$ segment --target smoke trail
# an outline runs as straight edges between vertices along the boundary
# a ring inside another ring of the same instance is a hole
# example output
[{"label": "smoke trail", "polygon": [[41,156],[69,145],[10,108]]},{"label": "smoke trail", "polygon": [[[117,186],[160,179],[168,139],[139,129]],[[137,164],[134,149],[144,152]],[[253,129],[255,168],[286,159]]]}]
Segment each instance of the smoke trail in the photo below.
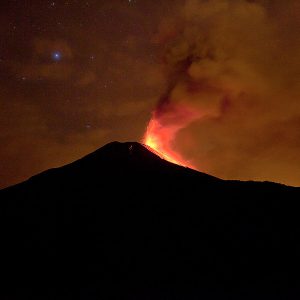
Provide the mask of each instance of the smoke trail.
[{"label": "smoke trail", "polygon": [[[265,88],[264,80],[252,64],[252,55],[256,56],[255,49],[251,52],[246,47],[254,43],[265,39],[270,40],[270,28],[265,24],[266,18],[264,7],[256,3],[246,1],[212,0],[208,1],[200,0],[191,0],[186,2],[180,10],[180,15],[169,27],[159,34],[158,39],[166,45],[164,53],[164,61],[167,72],[168,86],[165,93],[159,101],[150,121],[144,138],[144,142],[177,163],[186,164],[179,154],[173,151],[173,143],[179,131],[198,119],[213,118],[218,118],[232,101],[236,101],[243,93],[259,92]],[[245,45],[239,43],[239,38],[244,39]]]},{"label": "smoke trail", "polygon": [[194,168],[191,164],[184,160],[179,154],[172,150],[172,142],[179,130],[189,125],[192,121],[197,119],[198,115],[195,111],[184,105],[176,104],[173,103],[172,94],[177,85],[186,80],[186,73],[192,62],[192,58],[188,57],[187,58],[177,63],[175,67],[169,75],[169,84],[165,92],[160,99],[149,123],[146,132],[143,142],[148,145],[162,155],[166,159],[172,162]]},{"label": "smoke trail", "polygon": [[[300,104],[299,100],[300,90],[299,82],[300,56],[299,11],[299,0],[280,1],[256,0],[251,1],[241,0],[187,0],[177,11],[173,18],[165,18],[156,39],[164,49],[163,59],[168,84],[165,92],[154,111],[145,135],[145,142],[177,163],[188,164],[174,149],[179,148],[188,151],[201,170],[228,179],[240,179],[279,180],[299,185],[300,169],[295,167],[299,161]],[[184,146],[178,133],[183,129],[189,138],[190,146]],[[190,153],[191,146],[198,151]],[[203,163],[210,162],[203,169]]]},{"label": "smoke trail", "polygon": [[[209,114],[216,114],[216,104],[223,96],[223,92],[222,88],[212,85],[209,81],[209,72],[213,71],[216,66],[214,62],[216,58],[213,47],[208,47],[208,41],[205,36],[201,38],[198,28],[191,27],[189,16],[180,20],[180,25],[183,28],[176,28],[177,33],[168,43],[164,56],[164,60],[167,71],[168,85],[166,91],[161,97],[149,123],[144,139],[144,143],[150,146],[163,155],[169,160],[173,162],[193,167],[191,164],[186,161],[177,153],[173,149],[173,142],[178,132],[189,125],[194,121]],[[202,66],[201,76],[199,76],[199,70],[200,62]]]}]

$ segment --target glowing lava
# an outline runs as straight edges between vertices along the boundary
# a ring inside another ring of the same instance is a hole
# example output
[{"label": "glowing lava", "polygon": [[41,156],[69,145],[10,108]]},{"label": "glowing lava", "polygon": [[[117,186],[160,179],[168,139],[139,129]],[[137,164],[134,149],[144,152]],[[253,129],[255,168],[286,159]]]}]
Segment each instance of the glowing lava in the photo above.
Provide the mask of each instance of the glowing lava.
[{"label": "glowing lava", "polygon": [[189,162],[185,160],[177,153],[172,149],[172,143],[176,133],[182,127],[175,124],[170,125],[166,126],[163,126],[160,121],[153,116],[148,125],[146,131],[143,141],[144,144],[148,146],[152,149],[162,158],[173,163],[194,169],[196,169]]}]

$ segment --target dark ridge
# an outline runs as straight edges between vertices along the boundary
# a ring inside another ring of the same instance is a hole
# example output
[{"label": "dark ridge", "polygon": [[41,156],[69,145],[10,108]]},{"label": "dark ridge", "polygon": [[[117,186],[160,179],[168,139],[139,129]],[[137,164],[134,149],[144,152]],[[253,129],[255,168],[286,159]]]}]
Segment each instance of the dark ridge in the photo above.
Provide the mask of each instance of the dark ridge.
[{"label": "dark ridge", "polygon": [[0,299],[148,299],[276,299],[300,299],[299,252],[299,236],[300,230],[299,209],[300,189],[269,182],[251,182],[227,181],[165,161],[142,144],[134,142],[121,143],[112,142],[84,157],[63,167],[45,171],[20,184],[0,191],[0,231],[2,255],[0,272],[3,278],[0,290]]},{"label": "dark ridge", "polygon": [[[106,173],[106,176],[111,176],[114,174],[122,174],[125,176],[138,176],[139,173],[143,173],[143,176],[150,176],[159,171],[161,174],[169,173],[173,173],[173,175],[183,172],[190,176],[198,174],[197,175],[208,180],[221,180],[217,178],[170,162],[162,158],[153,150],[150,147],[137,142],[123,142],[114,141],[81,158],[69,164],[59,168],[55,168],[47,170],[30,178],[27,182],[47,180],[51,177],[55,177],[60,180],[60,176],[64,176],[64,181],[67,178],[71,178],[85,181],[90,178],[93,181]],[[7,188],[8,189],[15,188],[26,183],[24,182],[15,186]]]}]

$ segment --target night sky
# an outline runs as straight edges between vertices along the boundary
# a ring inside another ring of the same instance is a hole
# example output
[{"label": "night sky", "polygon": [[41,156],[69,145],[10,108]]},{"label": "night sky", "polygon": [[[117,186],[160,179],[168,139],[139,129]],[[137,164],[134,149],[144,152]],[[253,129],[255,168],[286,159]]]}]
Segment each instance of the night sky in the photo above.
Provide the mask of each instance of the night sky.
[{"label": "night sky", "polygon": [[[239,0],[173,0],[153,1],[149,0],[63,1],[8,1],[2,0],[0,7],[0,188],[22,181],[43,170],[63,165],[81,157],[112,141],[141,141],[152,113],[161,107],[162,95],[166,95],[172,108],[164,112],[162,124],[171,127],[175,124],[179,129],[172,142],[174,149],[196,166],[198,170],[226,179],[259,180],[268,180],[300,186],[300,18],[300,2],[296,0],[253,1]],[[174,115],[183,106],[194,113],[192,118],[181,120],[182,114]]]}]

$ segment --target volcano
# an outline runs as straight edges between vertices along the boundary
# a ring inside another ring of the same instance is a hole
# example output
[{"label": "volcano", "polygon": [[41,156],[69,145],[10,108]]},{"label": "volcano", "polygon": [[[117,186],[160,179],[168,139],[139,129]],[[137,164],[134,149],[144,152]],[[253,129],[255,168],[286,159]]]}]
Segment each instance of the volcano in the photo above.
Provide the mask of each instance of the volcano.
[{"label": "volcano", "polygon": [[164,160],[142,144],[131,142],[125,143],[113,142],[68,165],[41,173],[24,182],[0,191],[1,233],[1,276],[0,299],[7,299],[199,299],[300,299],[299,251],[300,227],[299,211],[300,189],[269,182],[254,182],[226,181]]}]

